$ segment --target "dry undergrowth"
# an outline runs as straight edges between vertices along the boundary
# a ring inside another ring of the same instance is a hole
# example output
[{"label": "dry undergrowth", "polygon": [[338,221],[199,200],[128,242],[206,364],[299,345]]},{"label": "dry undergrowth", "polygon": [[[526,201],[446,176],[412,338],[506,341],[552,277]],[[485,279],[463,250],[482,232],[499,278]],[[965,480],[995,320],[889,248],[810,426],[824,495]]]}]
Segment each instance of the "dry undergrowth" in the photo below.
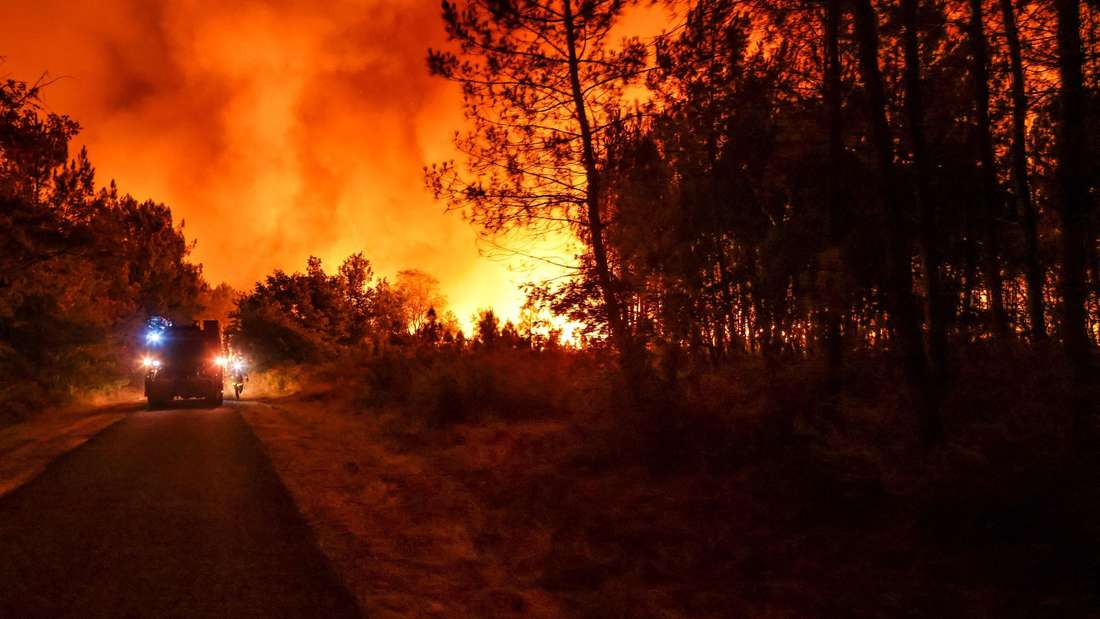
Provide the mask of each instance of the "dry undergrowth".
[{"label": "dry undergrowth", "polygon": [[317,533],[322,550],[334,561],[349,587],[373,617],[490,616],[564,617],[553,597],[517,579],[496,554],[484,552],[484,530],[493,516],[472,491],[440,465],[449,459],[445,449],[426,449],[383,439],[380,419],[334,411],[333,402],[283,400],[246,406],[244,415],[266,446],[279,473]]},{"label": "dry undergrowth", "polygon": [[[412,364],[411,378],[386,377],[387,389],[406,389],[403,398],[384,397],[363,384],[370,367],[331,372],[308,393],[245,404],[243,411],[345,581],[371,617],[769,617],[941,615],[1000,616],[1021,610],[1076,614],[1097,601],[1092,582],[1096,531],[1071,529],[1095,508],[1096,491],[1080,494],[1073,486],[1089,480],[1063,471],[1049,446],[1059,423],[1026,402],[1014,412],[1012,385],[1038,390],[1042,375],[1025,385],[1026,366],[990,385],[1006,393],[956,391],[954,433],[969,442],[948,444],[932,458],[918,459],[904,442],[907,420],[880,412],[889,405],[890,376],[854,388],[845,404],[849,417],[845,430],[813,428],[813,393],[776,375],[766,368],[705,378],[689,388],[694,408],[655,419],[624,410],[591,388],[603,379],[591,366],[537,368],[538,360],[472,360],[473,369]],[[520,410],[541,389],[557,399],[554,406]],[[505,367],[513,370],[490,388],[478,382]],[[475,410],[478,402],[492,403],[492,410]]]}]

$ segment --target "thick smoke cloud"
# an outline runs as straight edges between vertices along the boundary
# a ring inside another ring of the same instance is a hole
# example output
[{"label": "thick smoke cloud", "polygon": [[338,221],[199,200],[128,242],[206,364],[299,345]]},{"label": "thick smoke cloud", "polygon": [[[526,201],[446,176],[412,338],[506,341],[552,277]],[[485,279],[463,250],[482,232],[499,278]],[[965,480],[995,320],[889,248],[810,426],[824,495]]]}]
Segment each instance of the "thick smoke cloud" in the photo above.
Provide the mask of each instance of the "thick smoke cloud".
[{"label": "thick smoke cloud", "polygon": [[451,157],[450,139],[463,120],[455,87],[426,75],[425,48],[443,43],[438,1],[406,0],[224,2],[217,0],[104,0],[92,3],[67,0],[9,0],[0,5],[0,73],[30,81],[44,72],[57,79],[44,93],[49,109],[74,116],[85,127],[79,141],[87,145],[102,182],[114,177],[124,191],[168,203],[198,243],[195,253],[209,279],[245,287],[274,268],[301,269],[308,254],[318,254],[332,269],[347,254],[363,250],[383,276],[404,268],[419,268],[437,275],[458,316],[464,319],[478,307],[492,305],[511,316],[522,300],[515,284],[532,276],[478,256],[474,233],[457,215],[445,213],[423,188],[422,165]]}]

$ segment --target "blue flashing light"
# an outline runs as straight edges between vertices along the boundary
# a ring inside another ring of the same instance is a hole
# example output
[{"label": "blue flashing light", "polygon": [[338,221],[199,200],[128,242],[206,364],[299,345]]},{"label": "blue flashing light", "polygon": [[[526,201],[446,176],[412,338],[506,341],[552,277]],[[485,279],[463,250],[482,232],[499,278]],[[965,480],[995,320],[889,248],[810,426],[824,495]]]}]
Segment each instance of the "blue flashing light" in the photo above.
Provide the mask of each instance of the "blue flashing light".
[{"label": "blue flashing light", "polygon": [[146,334],[146,340],[147,344],[155,345],[160,344],[162,340],[162,336],[161,332],[157,331],[151,331]]}]

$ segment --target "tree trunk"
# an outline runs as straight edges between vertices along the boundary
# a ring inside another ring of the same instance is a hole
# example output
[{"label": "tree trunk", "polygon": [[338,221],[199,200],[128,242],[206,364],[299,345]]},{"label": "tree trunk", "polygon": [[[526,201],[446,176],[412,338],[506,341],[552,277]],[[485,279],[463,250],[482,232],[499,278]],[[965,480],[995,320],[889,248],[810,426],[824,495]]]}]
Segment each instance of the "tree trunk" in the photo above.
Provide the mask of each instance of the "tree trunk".
[{"label": "tree trunk", "polygon": [[1017,203],[1022,218],[1025,243],[1025,265],[1032,339],[1037,342],[1046,338],[1045,307],[1043,292],[1044,274],[1039,257],[1037,212],[1031,196],[1027,163],[1026,120],[1028,105],[1019,34],[1012,0],[1000,0],[1010,60],[1012,84],[1013,126],[1012,162],[1013,180]]},{"label": "tree trunk", "polygon": [[827,241],[831,258],[818,267],[832,271],[828,275],[821,317],[826,357],[826,379],[831,411],[835,415],[835,404],[842,387],[843,354],[844,350],[841,332],[841,315],[844,310],[842,272],[842,244],[844,233],[842,229],[843,177],[843,148],[839,46],[839,32],[841,16],[841,0],[828,0],[825,19],[825,63],[823,93],[827,117],[828,149],[829,157]]},{"label": "tree trunk", "polygon": [[1003,283],[1000,272],[1000,245],[997,231],[998,203],[996,173],[989,113],[988,47],[984,32],[983,0],[969,0],[970,12],[968,27],[968,35],[971,48],[971,72],[975,112],[975,127],[977,134],[978,157],[980,168],[982,229],[985,245],[983,263],[990,304],[993,334],[1000,340],[1007,336],[1008,328],[1003,299]]},{"label": "tree trunk", "polygon": [[[1063,301],[1062,334],[1065,350],[1074,370],[1076,380],[1080,383],[1088,380],[1090,367],[1089,339],[1086,330],[1084,269],[1086,258],[1088,203],[1085,163],[1085,101],[1083,85],[1083,52],[1080,31],[1080,3],[1076,0],[1055,0],[1057,15],[1057,40],[1060,82],[1060,99],[1061,107],[1056,140],[1056,149],[1058,154],[1057,179],[1061,215],[1063,247],[1062,291]],[[1077,419],[1085,412],[1079,409]]]},{"label": "tree trunk", "polygon": [[570,83],[576,115],[580,128],[583,152],[583,165],[586,177],[587,226],[597,279],[604,302],[611,338],[621,357],[628,382],[633,383],[636,360],[619,298],[614,286],[604,240],[604,224],[602,219],[600,199],[601,183],[590,124],[588,118],[587,107],[580,81],[576,34],[571,0],[563,0],[563,19],[566,37]]},{"label": "tree trunk", "polygon": [[928,330],[928,346],[932,372],[941,379],[947,375],[946,342],[940,269],[939,243],[935,207],[930,194],[930,171],[925,133],[923,91],[917,18],[918,0],[902,0],[902,17],[904,25],[905,86],[905,105],[916,177],[914,200],[918,208],[920,219],[922,258],[927,296],[926,311]]},{"label": "tree trunk", "polygon": [[942,421],[934,401],[927,397],[927,365],[923,350],[919,313],[913,300],[911,259],[904,222],[905,218],[902,203],[898,198],[893,160],[893,147],[886,115],[886,98],[878,61],[879,40],[877,18],[870,0],[854,0],[855,33],[859,43],[860,69],[866,91],[871,138],[879,170],[878,186],[881,205],[885,212],[887,227],[888,257],[887,295],[890,300],[890,316],[892,328],[912,392],[916,408],[921,414],[921,434],[926,444],[938,443],[943,433]]}]

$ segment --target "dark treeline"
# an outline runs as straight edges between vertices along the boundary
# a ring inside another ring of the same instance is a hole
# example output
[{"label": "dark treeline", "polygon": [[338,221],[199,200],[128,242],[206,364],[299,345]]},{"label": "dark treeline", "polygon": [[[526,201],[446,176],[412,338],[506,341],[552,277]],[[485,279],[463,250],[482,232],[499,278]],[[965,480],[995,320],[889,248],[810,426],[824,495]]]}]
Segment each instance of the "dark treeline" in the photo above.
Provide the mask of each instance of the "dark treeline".
[{"label": "dark treeline", "polygon": [[39,100],[40,87],[9,79],[0,85],[0,377],[0,411],[18,416],[44,403],[63,400],[81,391],[121,384],[134,377],[134,334],[147,316],[157,314],[185,320],[231,295],[226,288],[210,289],[202,278],[201,269],[187,260],[191,247],[167,206],[121,194],[113,183],[97,189],[93,167],[83,149],[70,161],[69,146],[80,127],[71,118],[42,110]]},{"label": "dark treeline", "polygon": [[[1096,216],[1100,171],[1094,157],[1100,138],[1100,10],[1093,2],[1004,0],[763,2],[722,0],[673,3],[683,22],[654,41],[610,39],[626,4],[619,1],[472,0],[458,5],[444,2],[443,16],[454,50],[429,52],[429,70],[462,85],[471,129],[457,140],[466,165],[443,164],[427,170],[428,185],[489,234],[567,228],[586,242],[577,275],[566,284],[536,291],[536,299],[608,336],[637,382],[655,361],[677,364],[688,358],[719,364],[744,355],[826,361],[829,389],[839,390],[845,359],[854,354],[893,353],[909,382],[912,405],[925,413],[924,438],[935,441],[942,431],[936,411],[941,386],[949,384],[960,350],[979,343],[1038,347],[1047,339],[1061,343],[1080,386],[1090,375],[1090,358],[1100,335],[1100,257]],[[644,85],[652,95],[637,104],[624,94]]]}]

